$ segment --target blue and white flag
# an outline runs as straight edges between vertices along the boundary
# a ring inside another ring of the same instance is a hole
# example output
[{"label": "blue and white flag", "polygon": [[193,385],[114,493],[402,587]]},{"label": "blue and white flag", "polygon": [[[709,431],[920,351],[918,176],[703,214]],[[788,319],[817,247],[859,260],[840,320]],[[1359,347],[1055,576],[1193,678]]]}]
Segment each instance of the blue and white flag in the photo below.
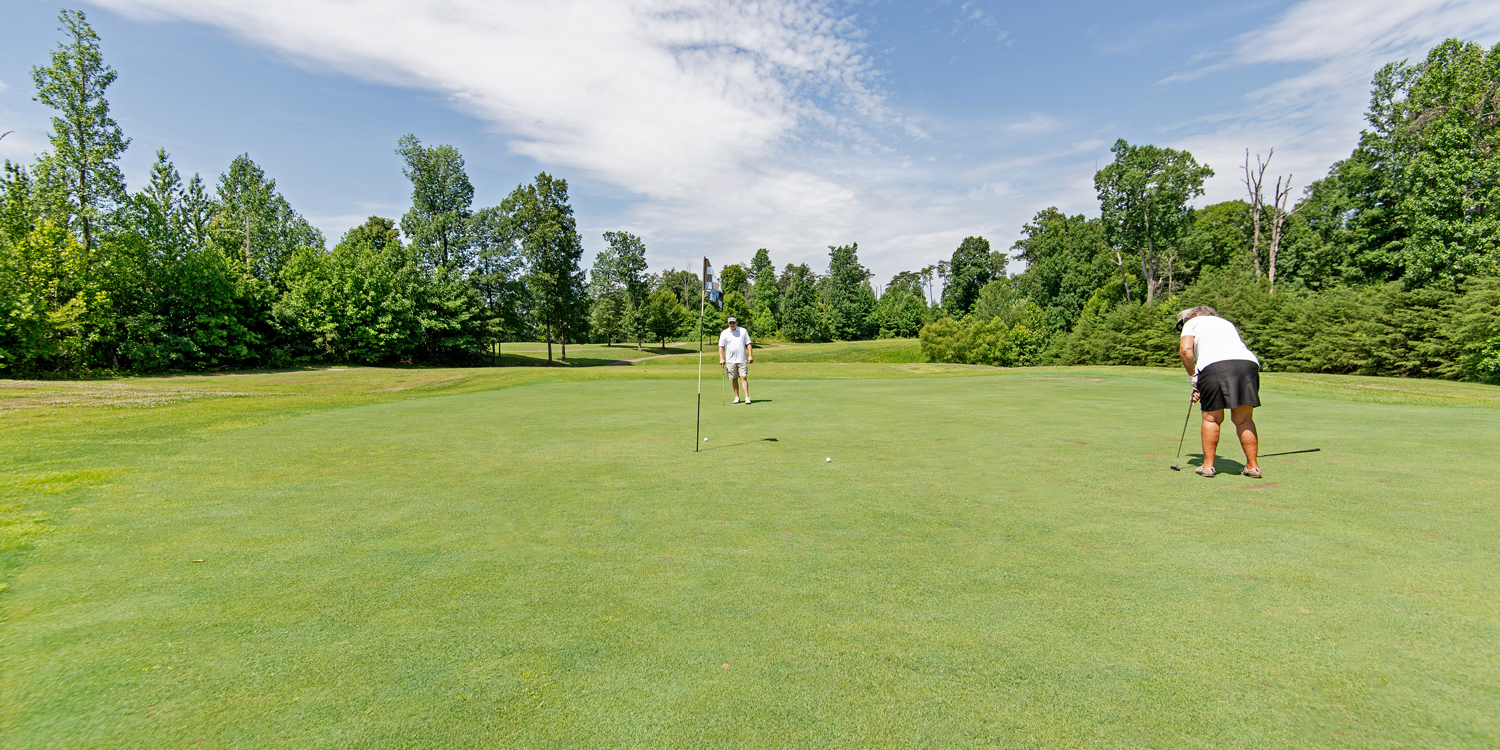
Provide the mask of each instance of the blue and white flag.
[{"label": "blue and white flag", "polygon": [[708,259],[704,257],[704,265],[703,280],[705,297],[709,303],[714,304],[717,309],[723,309],[723,301],[721,288],[713,267]]}]

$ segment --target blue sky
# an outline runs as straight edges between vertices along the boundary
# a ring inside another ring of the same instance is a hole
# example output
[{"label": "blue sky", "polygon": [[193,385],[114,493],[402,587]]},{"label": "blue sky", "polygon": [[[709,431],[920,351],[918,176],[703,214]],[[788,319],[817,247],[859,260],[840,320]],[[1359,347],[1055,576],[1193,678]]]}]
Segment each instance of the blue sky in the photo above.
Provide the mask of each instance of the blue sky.
[{"label": "blue sky", "polygon": [[[1116,138],[1188,149],[1217,171],[1201,203],[1237,198],[1243,152],[1277,150],[1272,172],[1293,173],[1298,187],[1321,175],[1357,141],[1371,74],[1384,62],[1415,56],[1449,35],[1493,45],[1500,40],[1500,3],[1465,0],[1316,0],[1227,3],[795,2],[791,0],[546,0],[343,3],[336,0],[102,0],[83,5],[121,79],[109,92],[115,115],[133,141],[125,159],[127,178],[139,186],[156,148],[167,148],[182,171],[215,179],[237,153],[247,152],[273,176],[292,204],[333,239],[371,214],[400,218],[409,192],[393,149],[400,134],[457,146],[467,159],[478,205],[491,205],[542,169],[568,179],[590,259],[606,229],[630,230],[645,238],[653,268],[682,267],[702,254],[721,264],[747,261],[757,247],[768,247],[775,263],[806,262],[822,270],[828,244],[859,242],[861,259],[882,279],[947,257],[963,237],[978,234],[1007,249],[1026,220],[1047,205],[1093,215],[1092,173]],[[31,100],[30,67],[43,63],[58,39],[55,2],[8,0],[1,12],[8,40],[0,50],[0,129],[17,131],[0,142],[0,156],[27,161],[44,147],[49,113]]]}]

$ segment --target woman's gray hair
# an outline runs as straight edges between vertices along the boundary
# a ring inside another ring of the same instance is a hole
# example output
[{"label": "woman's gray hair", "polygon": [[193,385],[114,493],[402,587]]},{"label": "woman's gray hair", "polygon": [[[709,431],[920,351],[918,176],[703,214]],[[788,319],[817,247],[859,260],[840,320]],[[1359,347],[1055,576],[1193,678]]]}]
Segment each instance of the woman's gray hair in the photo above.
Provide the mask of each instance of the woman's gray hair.
[{"label": "woman's gray hair", "polygon": [[1217,316],[1217,312],[1214,308],[1207,306],[1196,306],[1182,311],[1177,315],[1176,326],[1180,331],[1185,323],[1192,318],[1205,315],[1210,316]]}]

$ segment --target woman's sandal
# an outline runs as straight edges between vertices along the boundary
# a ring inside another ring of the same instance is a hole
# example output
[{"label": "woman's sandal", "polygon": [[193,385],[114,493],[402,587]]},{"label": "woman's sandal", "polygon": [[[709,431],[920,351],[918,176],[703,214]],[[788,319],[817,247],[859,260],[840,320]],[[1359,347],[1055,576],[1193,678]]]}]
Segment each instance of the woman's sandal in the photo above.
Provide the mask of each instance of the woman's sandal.
[{"label": "woman's sandal", "polygon": [[1216,472],[1215,468],[1210,466],[1200,466],[1195,471],[1197,474],[1206,478],[1211,478],[1215,476]]},{"label": "woman's sandal", "polygon": [[1241,475],[1257,479],[1262,478],[1261,470],[1258,468],[1254,468],[1244,467],[1240,472]]}]

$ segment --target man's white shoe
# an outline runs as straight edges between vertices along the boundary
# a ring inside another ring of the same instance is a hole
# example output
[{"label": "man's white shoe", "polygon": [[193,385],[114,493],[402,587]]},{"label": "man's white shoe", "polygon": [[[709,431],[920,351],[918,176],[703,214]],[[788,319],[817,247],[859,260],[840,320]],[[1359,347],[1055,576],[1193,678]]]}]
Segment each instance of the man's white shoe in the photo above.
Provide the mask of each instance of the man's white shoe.
[{"label": "man's white shoe", "polygon": [[740,403],[740,398],[737,396],[733,401],[733,403],[737,404]]},{"label": "man's white shoe", "polygon": [[751,403],[750,398],[747,396],[743,402],[747,405]]}]

